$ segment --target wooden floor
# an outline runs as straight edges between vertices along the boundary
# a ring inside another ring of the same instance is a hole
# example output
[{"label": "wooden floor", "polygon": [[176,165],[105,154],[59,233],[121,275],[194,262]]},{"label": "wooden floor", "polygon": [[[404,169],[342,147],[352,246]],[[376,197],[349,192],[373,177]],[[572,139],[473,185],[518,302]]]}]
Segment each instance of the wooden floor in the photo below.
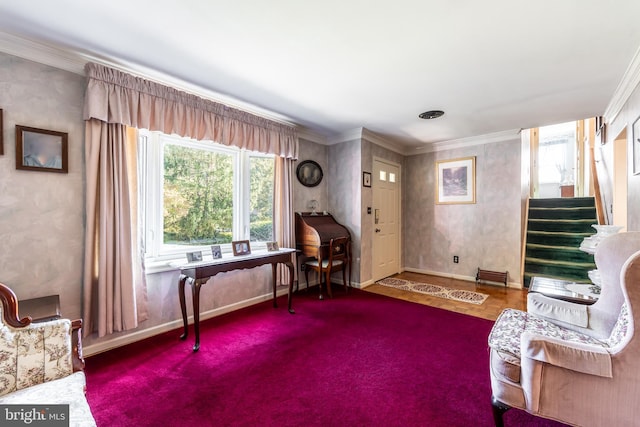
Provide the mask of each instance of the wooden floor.
[{"label": "wooden floor", "polygon": [[481,284],[476,286],[474,282],[421,274],[405,272],[392,277],[396,278],[444,286],[450,288],[474,291],[489,295],[483,304],[479,305],[451,300],[413,292],[396,289],[376,284],[366,287],[365,290],[375,293],[444,309],[494,321],[504,308],[513,308],[526,311],[526,290],[513,289],[498,285]]}]

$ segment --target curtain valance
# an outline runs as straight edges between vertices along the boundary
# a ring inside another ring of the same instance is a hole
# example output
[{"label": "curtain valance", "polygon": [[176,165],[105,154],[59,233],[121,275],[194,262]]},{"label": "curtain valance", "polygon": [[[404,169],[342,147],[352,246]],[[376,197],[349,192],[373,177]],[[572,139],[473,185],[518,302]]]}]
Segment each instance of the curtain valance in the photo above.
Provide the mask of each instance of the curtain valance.
[{"label": "curtain valance", "polygon": [[298,142],[294,127],[273,121],[212,101],[94,63],[88,63],[85,68],[88,79],[84,115],[85,121],[94,118],[107,123],[117,123],[137,128],[163,132],[201,140],[210,140],[226,145],[271,154],[285,158],[298,159]]}]

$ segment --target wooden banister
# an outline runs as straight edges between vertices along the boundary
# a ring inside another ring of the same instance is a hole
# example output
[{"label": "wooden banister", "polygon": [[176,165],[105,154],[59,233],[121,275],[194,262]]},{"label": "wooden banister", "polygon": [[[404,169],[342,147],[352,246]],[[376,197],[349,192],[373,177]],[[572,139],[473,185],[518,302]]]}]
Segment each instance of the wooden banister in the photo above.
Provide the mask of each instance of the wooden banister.
[{"label": "wooden banister", "polygon": [[590,173],[593,184],[596,210],[599,225],[605,224],[604,213],[604,209],[602,199],[597,171],[595,156],[594,140],[591,138],[589,138],[590,162]]}]

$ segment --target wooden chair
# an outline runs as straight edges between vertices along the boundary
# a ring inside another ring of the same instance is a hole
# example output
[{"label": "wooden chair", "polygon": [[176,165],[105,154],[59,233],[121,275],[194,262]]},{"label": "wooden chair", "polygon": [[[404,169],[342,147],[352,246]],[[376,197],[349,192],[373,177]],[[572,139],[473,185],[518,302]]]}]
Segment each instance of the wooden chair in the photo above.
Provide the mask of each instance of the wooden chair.
[{"label": "wooden chair", "polygon": [[323,273],[325,284],[329,297],[332,298],[331,281],[331,273],[338,271],[342,271],[344,287],[346,292],[351,285],[346,278],[346,270],[350,263],[350,240],[347,236],[340,238],[335,238],[330,241],[329,250],[329,258],[320,262],[316,259],[305,262],[305,276],[307,287],[309,287],[308,277],[310,268],[317,272],[319,276],[320,299],[323,299],[322,286]]}]

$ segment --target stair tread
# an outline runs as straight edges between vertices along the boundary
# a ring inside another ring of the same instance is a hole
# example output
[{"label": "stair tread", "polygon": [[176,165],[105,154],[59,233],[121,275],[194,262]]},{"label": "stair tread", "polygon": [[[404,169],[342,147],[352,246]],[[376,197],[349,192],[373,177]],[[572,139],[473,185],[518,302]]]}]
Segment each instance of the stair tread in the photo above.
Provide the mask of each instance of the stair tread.
[{"label": "stair tread", "polygon": [[595,234],[595,229],[593,233],[589,232],[569,232],[551,231],[531,230],[527,230],[527,234],[528,233],[539,235],[554,235],[572,237],[588,237]]},{"label": "stair tread", "polygon": [[586,218],[578,219],[569,219],[549,218],[529,218],[529,221],[544,222],[570,223],[593,224],[597,224],[597,220],[589,218],[585,219]]},{"label": "stair tread", "polygon": [[526,246],[527,248],[544,249],[558,250],[569,251],[579,253],[585,253],[577,247],[572,246],[554,245],[548,245],[532,243],[527,243]]},{"label": "stair tread", "polygon": [[525,273],[524,276],[532,279],[534,277],[540,277],[547,278],[564,280],[577,283],[592,283],[591,281],[587,279],[583,280],[576,280],[575,278],[571,278],[566,276],[558,276],[541,274],[533,273]]},{"label": "stair tread", "polygon": [[580,210],[595,210],[595,207],[590,206],[586,206],[564,207],[552,207],[532,206],[534,207],[530,207],[530,210],[542,211],[565,210],[569,211]]},{"label": "stair tread", "polygon": [[543,259],[539,258],[525,257],[525,262],[527,263],[542,265],[556,265],[569,267],[586,268],[592,267],[595,268],[595,263],[591,262],[579,262],[569,261],[553,260]]}]

